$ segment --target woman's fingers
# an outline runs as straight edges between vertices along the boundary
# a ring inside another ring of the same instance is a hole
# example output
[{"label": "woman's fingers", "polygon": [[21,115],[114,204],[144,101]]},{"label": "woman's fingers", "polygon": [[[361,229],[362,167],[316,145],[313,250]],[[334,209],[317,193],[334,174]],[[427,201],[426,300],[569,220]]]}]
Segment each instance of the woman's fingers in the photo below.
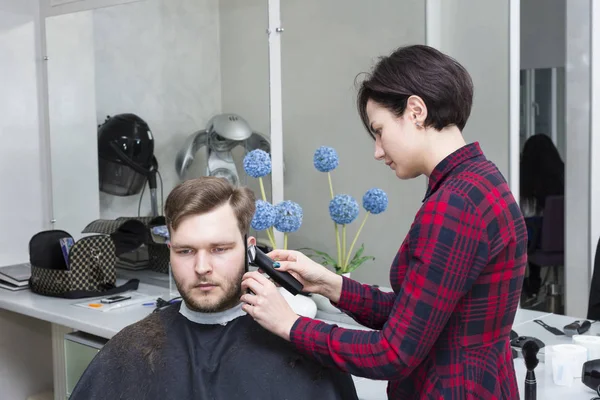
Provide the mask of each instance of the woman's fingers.
[{"label": "woman's fingers", "polygon": [[273,282],[257,271],[250,272],[246,272],[242,278],[242,284],[241,284],[243,291],[248,289],[252,291],[258,295],[257,289],[261,291],[271,286],[274,286]]},{"label": "woman's fingers", "polygon": [[242,282],[241,286],[243,291],[249,290],[256,294],[261,293],[263,289],[263,285],[253,278],[251,277],[245,277],[242,281]]},{"label": "woman's fingers", "polygon": [[294,261],[278,261],[279,266],[274,268],[280,271],[297,272],[298,266],[298,264]]},{"label": "woman's fingers", "polygon": [[297,259],[297,255],[296,257],[295,251],[289,250],[276,249],[268,253],[267,256],[274,260],[279,261],[296,261]]}]

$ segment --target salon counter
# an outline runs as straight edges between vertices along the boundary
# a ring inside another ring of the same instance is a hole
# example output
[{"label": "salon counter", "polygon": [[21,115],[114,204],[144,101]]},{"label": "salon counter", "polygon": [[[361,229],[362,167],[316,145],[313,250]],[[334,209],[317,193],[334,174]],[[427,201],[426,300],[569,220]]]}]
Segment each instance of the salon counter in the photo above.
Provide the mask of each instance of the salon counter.
[{"label": "salon counter", "polygon": [[[139,305],[105,312],[74,306],[79,300],[71,300],[41,296],[27,290],[15,292],[0,289],[0,308],[52,323],[52,339],[54,348],[55,399],[65,400],[64,394],[61,398],[61,382],[64,382],[64,371],[59,370],[64,366],[64,351],[60,347],[63,343],[64,334],[73,330],[85,332],[102,338],[109,339],[125,327],[142,319],[150,313],[153,308]],[[564,338],[554,338],[540,326],[532,322],[535,319],[543,319],[546,323],[560,328],[575,319],[566,317],[520,309],[515,319],[514,328],[519,334],[537,336],[548,344],[553,344],[568,341]],[[593,394],[578,381],[571,387],[558,387],[553,384],[551,376],[542,373],[544,365],[538,366],[538,398],[551,399],[567,394]],[[386,400],[386,382],[356,377],[354,379],[360,399],[367,400]],[[167,298],[169,288],[141,283],[137,292],[150,296]],[[346,323],[347,319],[335,321],[335,317],[324,319],[321,314],[316,318],[350,329],[368,329],[361,326]],[[525,373],[522,358],[514,360],[521,391]],[[592,325],[592,332],[600,331],[600,323]]]}]

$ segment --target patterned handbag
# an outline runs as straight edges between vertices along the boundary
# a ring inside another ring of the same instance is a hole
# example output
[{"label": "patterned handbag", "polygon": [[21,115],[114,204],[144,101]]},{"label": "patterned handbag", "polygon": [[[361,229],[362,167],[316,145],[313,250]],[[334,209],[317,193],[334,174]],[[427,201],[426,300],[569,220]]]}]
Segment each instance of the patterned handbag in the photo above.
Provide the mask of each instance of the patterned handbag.
[{"label": "patterned handbag", "polygon": [[116,287],[115,250],[115,245],[110,235],[93,235],[82,238],[76,242],[68,251],[61,246],[61,239],[72,239],[71,235],[61,230],[41,231],[33,236],[29,244],[31,271],[30,287],[33,292],[43,295],[70,298],[80,298],[110,295],[130,290],[136,290],[139,284],[139,280],[134,279],[121,286]]}]

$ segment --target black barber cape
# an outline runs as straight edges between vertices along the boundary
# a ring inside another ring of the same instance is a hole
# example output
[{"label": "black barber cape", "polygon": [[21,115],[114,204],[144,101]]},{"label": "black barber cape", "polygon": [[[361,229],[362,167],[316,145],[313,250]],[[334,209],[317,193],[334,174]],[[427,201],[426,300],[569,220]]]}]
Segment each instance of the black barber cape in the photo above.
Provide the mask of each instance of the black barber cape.
[{"label": "black barber cape", "polygon": [[69,400],[152,400],[185,399],[212,400],[257,399],[292,400],[325,400],[334,399],[347,400],[358,399],[351,375],[321,365],[297,353],[292,344],[264,329],[248,315],[241,316],[225,324],[204,325],[192,322],[179,313],[180,304],[176,304],[151,315],[143,320],[124,329],[111,339],[96,356],[86,370],[75,388]]}]

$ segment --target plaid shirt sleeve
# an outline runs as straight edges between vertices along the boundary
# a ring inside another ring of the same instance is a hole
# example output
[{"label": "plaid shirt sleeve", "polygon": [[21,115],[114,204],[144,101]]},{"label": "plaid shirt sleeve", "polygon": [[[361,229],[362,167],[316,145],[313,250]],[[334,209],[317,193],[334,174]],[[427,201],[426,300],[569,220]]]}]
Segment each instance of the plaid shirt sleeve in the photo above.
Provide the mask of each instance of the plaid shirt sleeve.
[{"label": "plaid shirt sleeve", "polygon": [[393,293],[385,293],[369,285],[364,285],[343,276],[342,292],[338,303],[333,303],[336,307],[340,308],[347,312],[360,324],[370,328],[380,330],[387,320],[393,307],[396,295]]},{"label": "plaid shirt sleeve", "polygon": [[[298,319],[291,330],[290,339],[298,350],[316,359],[323,364],[337,367],[354,375],[383,380],[399,379],[406,376],[425,359],[446,325],[458,303],[472,285],[488,262],[489,247],[486,229],[482,218],[469,200],[450,191],[440,190],[428,199],[419,211],[410,230],[407,244],[401,251],[408,251],[408,264],[405,276],[387,321],[381,331],[368,331],[348,330],[303,317]],[[346,294],[348,303],[359,303],[364,292],[355,286],[348,288],[356,292]],[[398,269],[399,257],[392,269]]]}]

